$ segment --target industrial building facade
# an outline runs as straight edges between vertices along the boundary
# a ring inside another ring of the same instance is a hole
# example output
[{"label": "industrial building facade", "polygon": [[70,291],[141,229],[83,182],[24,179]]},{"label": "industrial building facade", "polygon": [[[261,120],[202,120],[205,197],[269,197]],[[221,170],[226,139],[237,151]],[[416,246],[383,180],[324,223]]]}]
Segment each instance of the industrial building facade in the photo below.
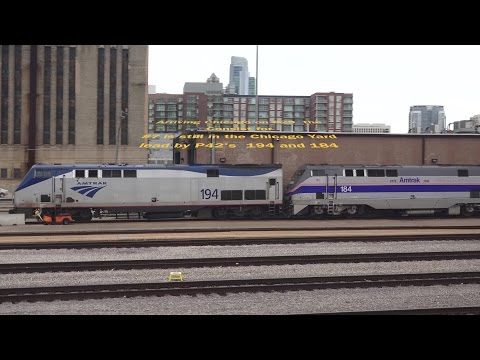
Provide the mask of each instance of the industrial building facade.
[{"label": "industrial building facade", "polygon": [[147,163],[148,153],[139,148],[143,136],[147,131],[147,110],[148,46],[144,45],[0,45],[0,152],[0,179],[5,186],[16,183],[34,163],[111,163],[115,161],[133,163]]}]

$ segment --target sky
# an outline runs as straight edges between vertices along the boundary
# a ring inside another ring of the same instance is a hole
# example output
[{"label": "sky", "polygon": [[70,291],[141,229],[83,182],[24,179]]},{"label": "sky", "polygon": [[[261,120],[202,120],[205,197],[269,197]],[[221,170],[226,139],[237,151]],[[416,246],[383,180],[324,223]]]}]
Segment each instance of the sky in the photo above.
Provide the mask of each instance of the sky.
[{"label": "sky", "polygon": [[[480,45],[258,45],[258,95],[282,95],[309,96],[316,92],[353,93],[353,123],[380,123],[391,125],[391,133],[407,133],[410,105],[444,105],[447,124],[461,120],[466,120],[480,112]],[[216,73],[225,88],[229,81],[229,68],[232,55],[247,58],[250,76],[256,76],[256,45],[149,45],[149,85],[155,85],[157,93],[183,94],[184,82],[205,82],[212,73]]]}]

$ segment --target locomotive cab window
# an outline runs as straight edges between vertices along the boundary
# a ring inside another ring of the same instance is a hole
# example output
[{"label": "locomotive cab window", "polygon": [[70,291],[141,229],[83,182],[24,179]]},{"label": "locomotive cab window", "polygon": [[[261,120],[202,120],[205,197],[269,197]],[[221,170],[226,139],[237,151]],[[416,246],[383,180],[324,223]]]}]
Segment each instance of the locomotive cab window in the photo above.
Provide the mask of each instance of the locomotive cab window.
[{"label": "locomotive cab window", "polygon": [[245,190],[244,194],[245,196],[245,200],[265,200],[266,198],[266,191],[264,190]]},{"label": "locomotive cab window", "polygon": [[383,169],[368,169],[367,172],[368,177],[385,177],[385,170]]},{"label": "locomotive cab window", "polygon": [[35,177],[37,178],[41,178],[45,177],[49,178],[52,177],[52,172],[49,170],[36,170],[35,173]]},{"label": "locomotive cab window", "polygon": [[242,190],[224,190],[222,191],[221,192],[221,200],[242,200],[242,196],[243,196]]},{"label": "locomotive cab window", "polygon": [[85,170],[75,170],[75,178],[85,178]]},{"label": "locomotive cab window", "polygon": [[124,177],[127,178],[135,178],[137,177],[137,173],[136,170],[124,170]]},{"label": "locomotive cab window", "polygon": [[468,177],[469,175],[468,170],[466,169],[461,169],[459,170],[458,171],[458,177]]},{"label": "locomotive cab window", "polygon": [[105,178],[121,178],[121,170],[103,170],[102,173],[102,177]]},{"label": "locomotive cab window", "polygon": [[325,170],[311,170],[311,176],[325,176]]},{"label": "locomotive cab window", "polygon": [[207,177],[219,177],[219,170],[217,169],[207,169]]},{"label": "locomotive cab window", "polygon": [[88,177],[93,178],[98,178],[98,170],[89,170],[88,173]]}]

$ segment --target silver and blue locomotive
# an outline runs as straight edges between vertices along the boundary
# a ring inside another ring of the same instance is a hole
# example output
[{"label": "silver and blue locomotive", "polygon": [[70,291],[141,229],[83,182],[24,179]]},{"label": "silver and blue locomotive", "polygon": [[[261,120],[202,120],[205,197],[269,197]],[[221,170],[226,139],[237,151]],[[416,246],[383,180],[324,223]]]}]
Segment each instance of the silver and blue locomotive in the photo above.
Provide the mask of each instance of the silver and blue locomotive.
[{"label": "silver and blue locomotive", "polygon": [[480,212],[480,166],[367,166],[353,165],[349,166],[331,165],[305,165],[297,170],[285,193],[292,215],[323,216],[328,215],[337,216],[341,215],[356,216],[368,213],[395,213],[403,215],[419,215],[434,214],[463,215],[467,216]]},{"label": "silver and blue locomotive", "polygon": [[36,208],[45,213],[56,211],[70,212],[76,221],[90,221],[95,214],[139,212],[146,218],[192,216],[220,218],[233,217],[250,217],[255,218],[267,215],[277,214],[282,211],[283,197],[282,185],[283,181],[282,167],[277,165],[89,165],[33,165],[14,192],[14,212],[23,212],[30,216]]}]

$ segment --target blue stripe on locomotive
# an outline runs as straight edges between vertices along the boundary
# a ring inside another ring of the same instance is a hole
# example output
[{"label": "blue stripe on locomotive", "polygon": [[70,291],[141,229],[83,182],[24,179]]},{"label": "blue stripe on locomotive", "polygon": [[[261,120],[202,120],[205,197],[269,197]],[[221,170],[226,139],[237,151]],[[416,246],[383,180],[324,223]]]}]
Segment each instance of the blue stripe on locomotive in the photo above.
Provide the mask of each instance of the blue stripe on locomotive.
[{"label": "blue stripe on locomotive", "polygon": [[[44,177],[39,177],[35,178],[34,176],[35,172],[34,171],[33,172],[34,168],[33,166],[32,168],[26,175],[22,181],[18,186],[15,191],[18,191],[28,187],[49,179],[50,178]],[[44,165],[43,169],[47,170],[51,170],[50,169],[55,171],[55,176],[57,176],[62,175],[71,171],[72,171],[72,168],[65,167],[59,168],[45,167]]]},{"label": "blue stripe on locomotive", "polygon": [[[366,193],[383,192],[387,193],[404,192],[455,192],[480,191],[480,184],[447,185],[449,184],[433,185],[428,184],[422,185],[415,184],[417,185],[351,185],[353,186],[348,185],[349,189],[351,186],[351,191],[343,192],[341,190],[345,185],[336,187],[337,193],[342,193],[346,194],[355,193]],[[301,186],[297,189],[287,194],[292,195],[300,193],[310,193],[325,192],[325,185],[321,186],[316,185],[314,186]],[[328,192],[331,193],[335,192],[335,186],[328,186]]]}]

